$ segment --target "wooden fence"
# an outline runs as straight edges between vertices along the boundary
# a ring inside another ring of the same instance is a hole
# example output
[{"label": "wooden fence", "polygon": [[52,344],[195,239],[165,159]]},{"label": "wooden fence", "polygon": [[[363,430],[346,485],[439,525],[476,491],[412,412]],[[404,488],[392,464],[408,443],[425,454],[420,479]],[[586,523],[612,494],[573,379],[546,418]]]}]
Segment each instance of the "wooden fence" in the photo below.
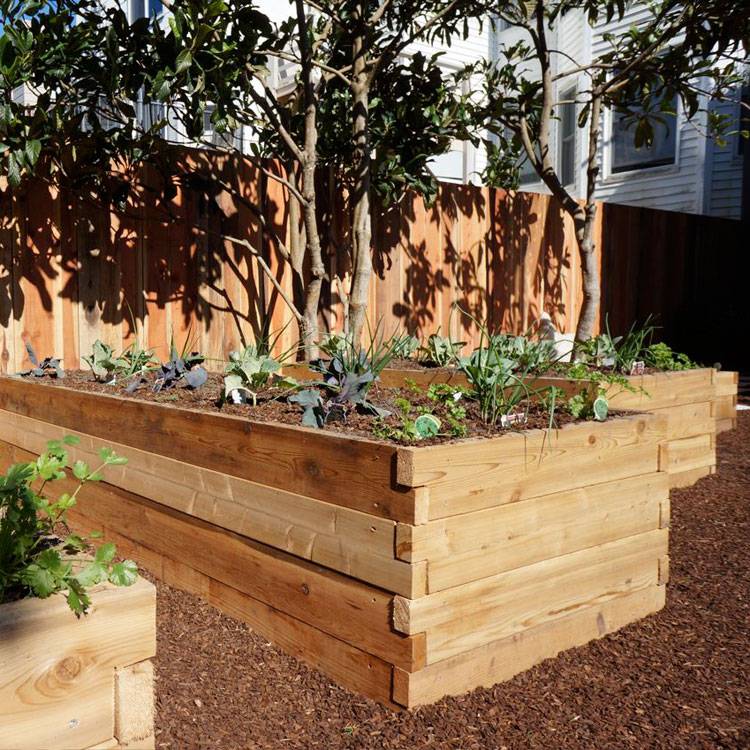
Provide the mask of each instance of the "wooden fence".
[{"label": "wooden fence", "polygon": [[[118,349],[138,339],[164,358],[172,335],[179,346],[188,338],[218,365],[230,350],[255,337],[264,325],[283,332],[279,347],[290,347],[298,337],[293,318],[278,289],[292,299],[298,291],[293,272],[283,257],[291,243],[287,189],[250,162],[194,153],[185,156],[184,179],[173,181],[166,199],[161,177],[146,175],[138,197],[118,212],[108,212],[40,182],[0,195],[0,371],[15,372],[27,363],[24,342],[29,341],[40,356],[61,356],[66,367],[76,367],[98,337]],[[371,288],[370,315],[387,333],[399,329],[426,335],[439,329],[469,343],[476,340],[476,325],[455,306],[501,330],[523,332],[546,310],[560,330],[573,328],[581,298],[580,267],[569,218],[549,196],[443,184],[432,207],[416,196],[374,213],[373,245],[376,274]],[[604,312],[615,330],[650,312],[661,316],[668,334],[676,333],[680,344],[689,337],[680,333],[687,319],[697,335],[713,320],[707,307],[720,301],[730,329],[746,319],[733,268],[748,261],[740,251],[741,223],[609,205],[601,209],[597,229],[604,279]],[[345,206],[333,183],[324,188],[320,219],[332,280],[339,276],[346,285],[350,237]],[[344,309],[335,282],[324,288],[322,323],[325,328],[341,329]],[[206,169],[238,191],[219,190],[206,198]],[[275,286],[260,270],[252,250],[225,237],[237,238],[259,252],[275,276]],[[712,270],[712,258],[720,259],[720,270]],[[726,306],[737,300],[735,312]]]}]

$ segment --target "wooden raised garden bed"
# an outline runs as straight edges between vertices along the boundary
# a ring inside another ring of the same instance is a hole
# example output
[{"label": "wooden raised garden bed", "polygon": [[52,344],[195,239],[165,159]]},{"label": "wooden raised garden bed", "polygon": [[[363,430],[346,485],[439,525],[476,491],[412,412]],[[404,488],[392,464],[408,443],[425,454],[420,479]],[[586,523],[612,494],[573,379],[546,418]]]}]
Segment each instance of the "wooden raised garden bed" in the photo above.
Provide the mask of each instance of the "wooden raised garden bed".
[{"label": "wooden raised garden bed", "polygon": [[[669,422],[667,437],[662,449],[663,468],[670,473],[670,487],[683,487],[691,485],[699,479],[716,471],[716,433],[735,428],[738,385],[738,373],[707,368],[668,372],[626,377],[636,392],[627,391],[620,386],[611,386],[608,397],[612,409],[656,413],[668,416]],[[410,379],[423,388],[435,383],[448,383],[458,386],[467,386],[466,378],[460,371],[447,368],[384,369],[380,381],[387,387],[401,387]],[[570,394],[580,391],[585,383],[562,377],[547,377],[534,379],[531,384],[535,388],[555,386]],[[320,377],[302,363],[283,368],[286,374],[300,379]]]},{"label": "wooden raised garden bed", "polygon": [[153,707],[153,671],[150,659],[155,655],[155,588],[147,580],[141,578],[131,587],[115,587],[107,584],[92,590],[92,605],[87,615],[75,618],[61,593],[46,599],[26,599],[0,605],[0,749],[36,748],[73,750],[106,747],[150,748],[154,746]]},{"label": "wooden raised garden bed", "polygon": [[71,457],[86,459],[102,441],[130,459],[128,465],[108,467],[107,483],[86,485],[73,517],[84,528],[101,528],[122,550],[167,582],[191,590],[348,687],[389,705],[413,706],[503,680],[564,649],[586,643],[663,607],[668,569],[669,478],[660,468],[660,450],[667,428],[663,416],[648,414],[570,425],[551,433],[539,430],[431,446],[401,447],[371,440],[39,384],[0,378],[0,438],[10,459],[40,452],[47,440],[71,433],[82,437]]}]

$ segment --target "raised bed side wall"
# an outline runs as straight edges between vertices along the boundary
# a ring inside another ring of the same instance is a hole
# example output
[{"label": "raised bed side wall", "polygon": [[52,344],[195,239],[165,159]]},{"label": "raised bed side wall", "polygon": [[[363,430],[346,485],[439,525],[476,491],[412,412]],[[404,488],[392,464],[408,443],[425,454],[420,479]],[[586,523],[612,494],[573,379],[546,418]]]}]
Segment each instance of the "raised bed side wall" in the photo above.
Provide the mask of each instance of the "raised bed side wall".
[{"label": "raised bed side wall", "polygon": [[75,433],[82,439],[71,456],[90,461],[99,445],[110,445],[131,460],[127,465],[108,469],[105,483],[85,486],[73,519],[82,529],[98,528],[164,581],[194,592],[346,686],[392,706],[414,706],[503,680],[543,659],[621,627],[662,607],[668,571],[669,478],[661,465],[668,424],[662,415],[642,415],[567,426],[556,432],[537,431],[428,447],[397,447],[362,439],[240,419],[0,378],[0,456],[4,465],[38,455],[47,440]]},{"label": "raised bed side wall", "polygon": [[[738,384],[738,373],[702,368],[694,370],[670,372],[627,377],[635,392],[628,391],[619,386],[612,386],[608,393],[611,409],[661,413],[669,418],[668,434],[662,449],[664,453],[663,466],[669,474],[672,487],[685,487],[716,470],[716,434],[735,427]],[[384,369],[380,382],[387,387],[402,387],[408,380],[423,388],[435,383],[449,383],[459,386],[467,386],[466,377],[458,370],[446,369]],[[536,378],[530,385],[535,388],[555,386],[570,394],[578,392],[583,384],[579,381],[560,377]],[[305,365],[295,364],[284,368],[285,373],[300,379],[320,377]]]},{"label": "raised bed side wall", "polygon": [[87,615],[76,619],[61,593],[46,599],[27,599],[0,605],[0,749],[41,748],[48,750],[77,750],[124,747],[145,749],[154,747],[153,676],[152,660],[156,646],[156,606],[154,585],[140,578],[132,587],[117,588],[107,584],[92,590],[92,608]]}]

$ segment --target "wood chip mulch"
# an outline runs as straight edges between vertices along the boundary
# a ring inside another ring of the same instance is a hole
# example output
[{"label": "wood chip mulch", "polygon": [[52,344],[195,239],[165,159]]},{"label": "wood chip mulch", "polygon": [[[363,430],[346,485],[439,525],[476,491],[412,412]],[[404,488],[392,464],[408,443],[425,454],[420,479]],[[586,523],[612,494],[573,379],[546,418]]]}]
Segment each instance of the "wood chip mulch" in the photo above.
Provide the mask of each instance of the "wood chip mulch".
[{"label": "wood chip mulch", "polygon": [[163,585],[158,587],[157,748],[300,749],[373,748],[489,750],[539,748],[750,748],[750,412],[739,412],[739,428],[719,437],[719,472],[689,489],[672,493],[671,579],[666,610],[612,635],[554,658],[504,684],[409,713],[395,713],[332,684],[326,677],[289,657],[241,624],[188,594]]}]

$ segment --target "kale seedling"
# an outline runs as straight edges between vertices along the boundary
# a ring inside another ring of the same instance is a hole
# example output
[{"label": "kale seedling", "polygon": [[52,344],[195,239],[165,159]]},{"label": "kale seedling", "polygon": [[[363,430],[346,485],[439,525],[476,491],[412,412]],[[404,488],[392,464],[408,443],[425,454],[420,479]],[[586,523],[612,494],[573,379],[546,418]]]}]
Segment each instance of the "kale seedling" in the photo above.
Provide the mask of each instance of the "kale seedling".
[{"label": "kale seedling", "polygon": [[25,346],[28,356],[34,367],[28,370],[17,373],[23,377],[31,376],[40,378],[44,376],[62,379],[66,376],[61,366],[62,359],[53,357],[46,357],[40,361],[37,356],[32,346],[29,342],[25,342]]}]

